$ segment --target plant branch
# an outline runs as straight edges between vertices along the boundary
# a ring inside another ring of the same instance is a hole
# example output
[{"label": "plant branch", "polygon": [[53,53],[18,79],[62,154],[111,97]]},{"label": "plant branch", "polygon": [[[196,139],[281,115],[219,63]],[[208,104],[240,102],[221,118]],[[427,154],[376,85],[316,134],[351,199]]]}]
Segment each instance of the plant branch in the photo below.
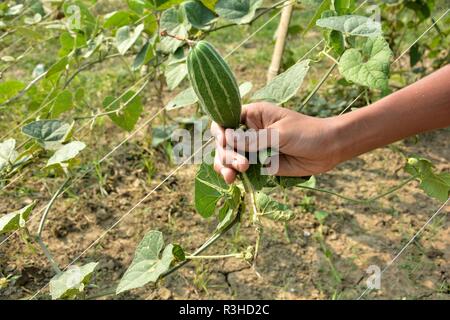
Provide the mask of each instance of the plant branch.
[{"label": "plant branch", "polygon": [[300,107],[299,111],[302,111],[306,105],[317,92],[325,82],[327,79],[331,74],[337,65],[337,63],[333,63],[333,65],[332,65],[321,79],[314,89],[311,92],[305,99],[302,103],[301,107]]},{"label": "plant branch", "polygon": [[64,182],[53,195],[46,207],[45,211],[43,213],[38,229],[36,238],[40,239],[48,214],[50,210],[58,196],[62,193],[65,187],[71,182],[72,178],[73,177],[68,177]]},{"label": "plant branch", "polygon": [[252,20],[247,23],[241,24],[233,23],[222,25],[207,31],[207,33],[215,32],[216,31],[235,26],[240,25],[250,25],[257,20],[263,16],[267,13],[278,8],[280,6],[286,3],[289,5],[293,2],[291,1],[284,0],[278,2],[271,6],[267,8],[262,9]]},{"label": "plant branch", "polygon": [[304,189],[320,192],[329,194],[343,199],[351,202],[363,204],[368,204],[379,199],[388,195],[400,189],[407,184],[417,178],[417,176],[413,176],[400,183],[400,184],[389,189],[385,192],[381,194],[371,198],[367,199],[357,199],[351,198],[330,190],[299,185],[297,187]]}]

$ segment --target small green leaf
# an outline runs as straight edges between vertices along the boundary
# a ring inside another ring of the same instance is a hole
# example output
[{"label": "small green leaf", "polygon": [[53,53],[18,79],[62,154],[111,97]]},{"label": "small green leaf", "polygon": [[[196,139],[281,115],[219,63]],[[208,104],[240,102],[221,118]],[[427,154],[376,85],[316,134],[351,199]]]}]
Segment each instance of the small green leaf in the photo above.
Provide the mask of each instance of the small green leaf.
[{"label": "small green leaf", "polygon": [[339,71],[344,76],[347,81],[351,81],[361,85],[363,85],[373,89],[379,89],[384,90],[388,88],[390,61],[392,54],[389,45],[383,37],[379,37],[375,38],[368,38],[361,50],[353,48],[346,50],[339,61]]},{"label": "small green leaf", "polygon": [[144,44],[144,45],[136,56],[134,61],[132,65],[132,70],[135,71],[139,69],[141,67],[149,62],[154,56],[154,52],[152,44],[151,44],[149,40],[148,42]]},{"label": "small green leaf", "polygon": [[129,24],[130,22],[130,15],[128,12],[124,11],[116,11],[109,14],[105,15],[105,20],[104,25],[103,23],[104,28],[111,29],[116,28],[120,28]]},{"label": "small green leaf", "polygon": [[[158,231],[152,230],[146,234],[136,249],[134,260],[121,279],[116,291],[117,295],[122,292],[141,287],[151,282],[155,283],[163,273],[169,270],[171,264],[175,259],[180,257],[179,248],[171,244],[166,246],[161,255],[160,256],[161,251],[164,246],[164,242],[162,233]],[[174,250],[176,255],[174,257]]]},{"label": "small green leaf", "polygon": [[345,48],[344,37],[342,33],[338,31],[334,30],[332,30],[329,34],[328,38],[328,42],[331,47],[336,54],[340,55],[344,52]]},{"label": "small green leaf", "polygon": [[0,103],[2,103],[8,100],[17,95],[20,91],[24,89],[25,87],[24,83],[15,80],[11,80],[9,81],[1,82],[0,85]]},{"label": "small green leaf", "polygon": [[162,125],[160,126],[156,126],[152,128],[152,147],[155,148],[159,146],[161,144],[165,142],[170,140],[171,137],[173,132],[177,127],[177,125],[168,125],[164,126]]},{"label": "small green leaf", "polygon": [[58,61],[49,68],[45,76],[47,79],[65,70],[68,64],[68,58],[69,57],[65,56]]},{"label": "small green leaf", "polygon": [[109,111],[117,110],[117,112],[109,114],[109,116],[114,123],[123,129],[127,131],[132,131],[134,128],[143,110],[143,108],[140,96],[135,96],[135,92],[129,90],[119,101],[115,101],[116,99],[112,97],[106,97],[103,103],[103,105],[109,113]]},{"label": "small green leaf", "polygon": [[219,200],[225,195],[228,189],[228,185],[224,181],[214,170],[212,165],[210,165],[203,163],[200,167],[195,179],[195,207],[196,209],[202,217],[207,218],[213,215],[216,209],[216,205]]},{"label": "small green leaf", "polygon": [[245,24],[250,22],[254,18],[256,11],[262,5],[262,0],[219,0],[215,7],[215,12],[222,18],[237,24]]},{"label": "small green leaf", "polygon": [[372,37],[381,35],[381,24],[373,19],[364,16],[350,15],[346,15],[344,16],[335,16],[324,18],[317,20],[316,24],[320,27],[329,28],[327,29],[336,30],[349,35],[358,36]]},{"label": "small green leaf", "polygon": [[[167,31],[171,35],[176,36],[182,38],[187,38],[188,36],[189,24],[186,20],[181,8],[180,9],[174,8],[170,8],[162,13],[160,21],[160,29]],[[173,53],[180,47],[184,44],[184,42],[171,37],[162,37],[159,46],[160,50],[167,53]]]},{"label": "small green leaf", "polygon": [[313,16],[309,22],[303,33],[304,34],[310,30],[316,25],[316,21],[320,18],[323,12],[330,9],[331,3],[332,0],[323,0],[316,10]]},{"label": "small green leaf", "polygon": [[279,185],[284,188],[289,188],[297,186],[305,186],[309,187],[314,188],[315,186],[316,181],[314,176],[308,177],[310,178],[298,177],[285,177],[277,176],[279,177],[275,177],[275,182]]},{"label": "small green leaf", "polygon": [[189,1],[183,2],[183,6],[187,19],[192,26],[198,29],[203,30],[208,29],[210,25],[216,18],[213,12],[212,12],[200,2],[194,1]]},{"label": "small green leaf", "polygon": [[272,198],[261,191],[257,191],[255,196],[256,206],[262,216],[269,219],[276,221],[284,221],[284,222],[292,220],[294,217],[294,211],[290,210],[288,206],[277,201]]},{"label": "small green leaf", "polygon": [[328,213],[326,211],[318,210],[320,211],[315,211],[314,216],[319,222],[319,223],[323,224],[328,216]]},{"label": "small green leaf", "polygon": [[309,69],[309,64],[310,60],[308,59],[306,60],[300,61],[281,74],[280,74],[272,80],[264,87],[256,92],[252,97],[251,100],[261,100],[270,101],[278,104],[282,104],[286,102],[294,96],[297,92],[302,84],[305,77]]},{"label": "small green leaf", "polygon": [[17,159],[18,155],[17,151],[15,151],[15,147],[16,143],[15,139],[8,139],[1,143],[0,144],[0,172],[6,167],[11,164],[13,164],[16,159]]},{"label": "small green leaf", "polygon": [[188,71],[187,72],[187,67],[185,62],[181,63],[177,63],[173,64],[167,66],[165,73],[166,80],[168,87],[169,91],[174,89],[186,78]]},{"label": "small green leaf", "polygon": [[418,177],[420,181],[420,188],[425,191],[428,195],[441,201],[446,201],[450,195],[450,173],[442,172],[444,173],[436,173],[433,169],[433,164],[429,160],[422,158],[410,158],[405,166],[405,171],[409,173],[414,176]]},{"label": "small green leaf", "polygon": [[69,110],[73,107],[73,103],[72,94],[69,90],[65,90],[60,93],[59,93],[54,102],[51,108],[51,113],[52,117],[56,118],[57,117],[61,114]]},{"label": "small green leaf", "polygon": [[57,150],[62,144],[69,133],[72,127],[70,124],[57,120],[39,120],[30,123],[22,127],[22,132],[26,135],[34,139],[46,149],[51,150]]},{"label": "small green leaf", "polygon": [[170,101],[166,106],[166,110],[171,110],[194,104],[198,101],[198,97],[196,96],[195,92],[192,87],[189,87],[189,88],[181,92]]},{"label": "small green leaf", "polygon": [[0,217],[0,234],[8,233],[15,231],[20,228],[23,228],[31,213],[36,203],[34,202],[21,209],[11,213],[5,215]]},{"label": "small green leaf", "polygon": [[262,165],[258,163],[259,164],[251,164],[248,169],[246,173],[248,178],[250,181],[252,185],[255,190],[260,190],[266,186],[269,178],[269,177],[270,176],[261,174],[261,171]]},{"label": "small green leaf", "polygon": [[78,141],[74,141],[64,145],[56,151],[53,155],[48,161],[46,166],[48,167],[54,165],[62,165],[76,157],[86,146],[83,142]]},{"label": "small green leaf", "polygon": [[98,264],[99,263],[94,262],[86,264],[80,267],[76,266],[72,266],[65,271],[53,277],[50,281],[49,288],[50,286],[50,293],[53,300],[60,299],[71,299],[75,298],[84,291],[85,287],[91,280],[94,271]]},{"label": "small green leaf", "polygon": [[116,46],[120,54],[124,55],[135,43],[141,34],[144,29],[144,24],[139,24],[132,32],[129,26],[124,26],[118,29],[116,35]]}]

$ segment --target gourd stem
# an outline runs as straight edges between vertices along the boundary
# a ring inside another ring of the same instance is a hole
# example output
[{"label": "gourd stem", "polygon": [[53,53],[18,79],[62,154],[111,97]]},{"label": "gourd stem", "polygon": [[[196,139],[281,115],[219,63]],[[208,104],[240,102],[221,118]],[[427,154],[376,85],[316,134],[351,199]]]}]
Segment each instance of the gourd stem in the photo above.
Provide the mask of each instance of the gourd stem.
[{"label": "gourd stem", "polygon": [[71,182],[72,178],[73,177],[68,177],[64,182],[53,195],[46,207],[41,219],[38,229],[36,238],[40,239],[48,214],[50,210],[58,196],[62,193],[65,187]]},{"label": "gourd stem", "polygon": [[371,198],[367,199],[357,199],[351,198],[330,190],[318,188],[315,188],[306,186],[298,185],[299,188],[325,193],[338,197],[351,202],[363,204],[368,204],[379,199],[384,197],[400,189],[407,184],[412,181],[418,178],[416,177],[418,176],[412,176],[396,186],[393,187],[389,189],[385,192],[381,194]]}]

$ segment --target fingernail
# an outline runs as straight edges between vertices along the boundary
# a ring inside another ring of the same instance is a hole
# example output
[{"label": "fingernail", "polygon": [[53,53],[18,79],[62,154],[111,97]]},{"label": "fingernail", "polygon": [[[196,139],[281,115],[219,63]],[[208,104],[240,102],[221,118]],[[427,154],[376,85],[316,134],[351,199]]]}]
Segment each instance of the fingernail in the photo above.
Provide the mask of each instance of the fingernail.
[{"label": "fingernail", "polygon": [[220,171],[221,174],[224,178],[225,176],[225,168],[222,168]]}]

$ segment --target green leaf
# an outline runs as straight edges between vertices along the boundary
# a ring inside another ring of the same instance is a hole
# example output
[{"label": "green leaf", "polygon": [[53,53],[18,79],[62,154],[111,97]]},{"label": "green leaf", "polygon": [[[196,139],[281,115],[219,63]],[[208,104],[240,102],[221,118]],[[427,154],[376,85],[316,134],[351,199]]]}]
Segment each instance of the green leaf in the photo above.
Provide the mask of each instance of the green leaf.
[{"label": "green leaf", "polygon": [[194,1],[187,1],[183,3],[183,6],[188,22],[194,27],[201,30],[207,30],[210,26],[212,22],[216,19],[216,17],[213,12],[212,12],[200,2]]},{"label": "green leaf", "polygon": [[374,89],[379,89],[384,90],[388,88],[390,61],[392,54],[389,45],[383,37],[378,37],[376,38],[368,38],[361,50],[353,48],[346,50],[339,61],[339,71],[344,76],[347,81],[351,81],[364,86]]},{"label": "green leaf", "polygon": [[219,200],[225,195],[228,189],[228,185],[224,181],[214,170],[212,165],[204,163],[200,166],[195,179],[195,207],[197,211],[202,217],[207,218],[213,215],[216,209],[216,205]]},{"label": "green leaf", "polygon": [[74,141],[64,145],[56,151],[53,155],[48,161],[46,166],[48,167],[52,165],[63,165],[77,156],[86,146],[83,142],[78,141]]},{"label": "green leaf", "polygon": [[328,39],[328,43],[333,50],[337,55],[341,55],[344,52],[345,48],[344,37],[342,33],[338,31],[334,30],[332,30],[329,34]]},{"label": "green leaf", "polygon": [[24,83],[21,82],[16,80],[11,80],[9,81],[1,82],[0,85],[0,103],[2,103],[8,100],[17,95],[20,91],[24,89],[25,87]]},{"label": "green leaf", "polygon": [[1,143],[0,144],[0,172],[6,167],[9,165],[14,163],[18,156],[19,155],[17,151],[15,151],[15,147],[16,143],[15,139],[8,139]]},{"label": "green leaf", "polygon": [[56,74],[58,74],[66,69],[67,66],[69,62],[68,63],[68,58],[69,57],[65,56],[58,61],[49,68],[45,76],[47,79],[51,77]]},{"label": "green leaf", "polygon": [[218,1],[219,0],[200,0],[204,6],[211,10],[211,11],[215,11],[215,6]]},{"label": "green leaf", "polygon": [[164,142],[169,141],[171,137],[173,132],[177,127],[177,125],[168,125],[164,126],[160,125],[162,126],[156,126],[152,128],[152,147],[155,148],[157,147]]},{"label": "green leaf", "polygon": [[135,91],[128,91],[119,101],[115,101],[116,99],[112,97],[106,97],[103,102],[103,105],[109,113],[109,111],[117,110],[117,112],[109,114],[109,116],[113,122],[121,128],[127,131],[132,131],[134,128],[143,110],[141,99],[139,96],[135,96]]},{"label": "green leaf", "polygon": [[222,18],[237,24],[245,24],[250,22],[254,18],[256,11],[262,5],[262,0],[219,0],[215,7],[215,12]]},{"label": "green leaf", "polygon": [[34,139],[46,149],[51,150],[55,150],[59,148],[64,141],[66,137],[70,132],[72,127],[70,124],[57,120],[39,120],[30,123],[22,127],[22,132],[26,135]]},{"label": "green leaf", "polygon": [[[117,295],[122,292],[141,287],[151,282],[155,283],[163,273],[169,270],[171,264],[176,257],[180,257],[178,249],[171,244],[167,245],[161,255],[161,251],[164,246],[164,242],[162,233],[158,231],[152,230],[146,234],[136,249],[134,260],[121,279],[116,291]],[[176,255],[174,257],[174,250]]]},{"label": "green leaf", "polygon": [[292,220],[294,217],[294,211],[290,210],[288,206],[277,201],[272,198],[261,191],[257,191],[255,196],[255,200],[257,208],[263,217],[276,221],[284,221],[284,222]]},{"label": "green leaf", "polygon": [[310,30],[316,25],[316,21],[320,18],[323,12],[330,9],[331,4],[331,0],[323,0],[316,10],[313,16],[309,22],[307,26],[303,32],[303,34],[307,33]]},{"label": "green leaf", "polygon": [[124,26],[118,29],[116,35],[116,46],[120,54],[124,55],[135,43],[138,39],[144,29],[144,24],[139,24],[132,32],[129,26]]},{"label": "green leaf", "polygon": [[262,165],[258,163],[259,164],[251,164],[248,169],[246,173],[248,178],[250,181],[252,185],[255,190],[260,190],[266,186],[269,179],[269,175],[262,175],[261,172]]},{"label": "green leaf", "polygon": [[8,233],[15,231],[20,228],[23,228],[31,213],[36,203],[34,202],[21,209],[11,213],[5,215],[0,217],[0,234]]},{"label": "green leaf", "polygon": [[184,80],[188,73],[186,63],[184,62],[182,63],[178,63],[172,64],[167,66],[165,73],[166,80],[168,87],[169,91],[174,89]]},{"label": "green leaf", "polygon": [[411,47],[409,51],[410,61],[410,66],[411,68],[415,66],[421,59],[422,57],[422,53],[419,49],[419,44],[417,43]]},{"label": "green leaf", "polygon": [[93,262],[87,264],[80,267],[76,266],[72,266],[65,271],[53,277],[50,281],[49,288],[50,286],[50,293],[53,300],[60,299],[72,299],[76,297],[84,291],[85,287],[91,280],[94,271],[98,264],[97,262]]},{"label": "green leaf", "polygon": [[447,200],[450,194],[450,173],[442,172],[444,173],[436,173],[433,169],[433,164],[429,160],[422,158],[411,158],[405,166],[405,171],[409,173],[414,176],[418,177],[420,181],[420,188],[426,192],[430,196],[439,200],[443,202]]},{"label": "green leaf", "polygon": [[298,177],[287,177],[277,176],[279,177],[275,177],[275,182],[279,185],[284,188],[289,188],[297,186],[305,186],[309,187],[314,188],[315,186],[316,181],[314,176],[308,177],[310,178]]},{"label": "green leaf", "polygon": [[87,36],[90,36],[92,32],[96,29],[97,22],[95,18],[86,5],[82,1],[78,0],[76,1],[66,1],[63,6],[64,13],[67,18],[67,27],[72,30],[80,30],[85,32]]},{"label": "green leaf", "polygon": [[[162,13],[160,21],[160,29],[167,31],[170,35],[177,36],[181,38],[187,38],[188,36],[189,23],[186,20],[185,14],[183,13],[181,9],[174,8],[170,8]],[[161,38],[161,43],[160,41],[159,48],[164,52],[169,53],[173,53],[180,47],[184,44],[184,42],[167,36]]]},{"label": "green leaf", "polygon": [[154,56],[154,52],[152,44],[151,44],[149,40],[148,42],[144,44],[144,45],[136,56],[134,61],[132,65],[132,70],[135,71],[139,69],[141,67],[149,62]]},{"label": "green leaf", "polygon": [[250,82],[248,81],[243,83],[239,86],[239,90],[241,97],[242,98],[243,98],[248,94],[249,94],[253,87],[253,84]]},{"label": "green leaf", "polygon": [[57,117],[61,114],[69,110],[73,107],[73,101],[72,94],[69,90],[65,90],[60,93],[59,93],[54,102],[51,108],[51,113],[52,117],[56,118]]},{"label": "green leaf", "polygon": [[150,4],[151,2],[153,6],[153,8],[160,10],[168,9],[169,8],[177,5],[183,2],[185,0],[149,0]]},{"label": "green leaf", "polygon": [[259,90],[252,96],[251,101],[259,100],[270,101],[278,104],[282,104],[286,102],[296,94],[302,84],[305,77],[309,69],[309,64],[310,60],[309,59],[298,62],[294,65],[284,72],[280,74],[269,82],[266,86]]},{"label": "green leaf", "polygon": [[349,35],[358,36],[372,37],[381,35],[381,24],[373,19],[364,16],[350,15],[346,15],[344,16],[335,16],[324,18],[317,20],[316,24],[320,27],[329,28],[327,29],[336,30]]},{"label": "green leaf", "polygon": [[315,211],[314,216],[319,222],[319,223],[323,224],[325,221],[329,214],[325,211],[319,210],[320,211]]},{"label": "green leaf", "polygon": [[130,22],[130,15],[128,12],[124,11],[115,11],[105,16],[105,20],[104,25],[103,23],[104,28],[111,29],[116,28],[120,28],[129,24]]},{"label": "green leaf", "polygon": [[191,105],[197,102],[198,101],[198,97],[196,96],[195,92],[192,87],[190,87],[185,90],[181,92],[170,101],[166,106],[166,110],[171,110]]},{"label": "green leaf", "polygon": [[349,10],[352,4],[352,0],[333,0],[334,4],[334,8],[338,14],[339,15],[341,15],[349,13],[350,10]]}]

